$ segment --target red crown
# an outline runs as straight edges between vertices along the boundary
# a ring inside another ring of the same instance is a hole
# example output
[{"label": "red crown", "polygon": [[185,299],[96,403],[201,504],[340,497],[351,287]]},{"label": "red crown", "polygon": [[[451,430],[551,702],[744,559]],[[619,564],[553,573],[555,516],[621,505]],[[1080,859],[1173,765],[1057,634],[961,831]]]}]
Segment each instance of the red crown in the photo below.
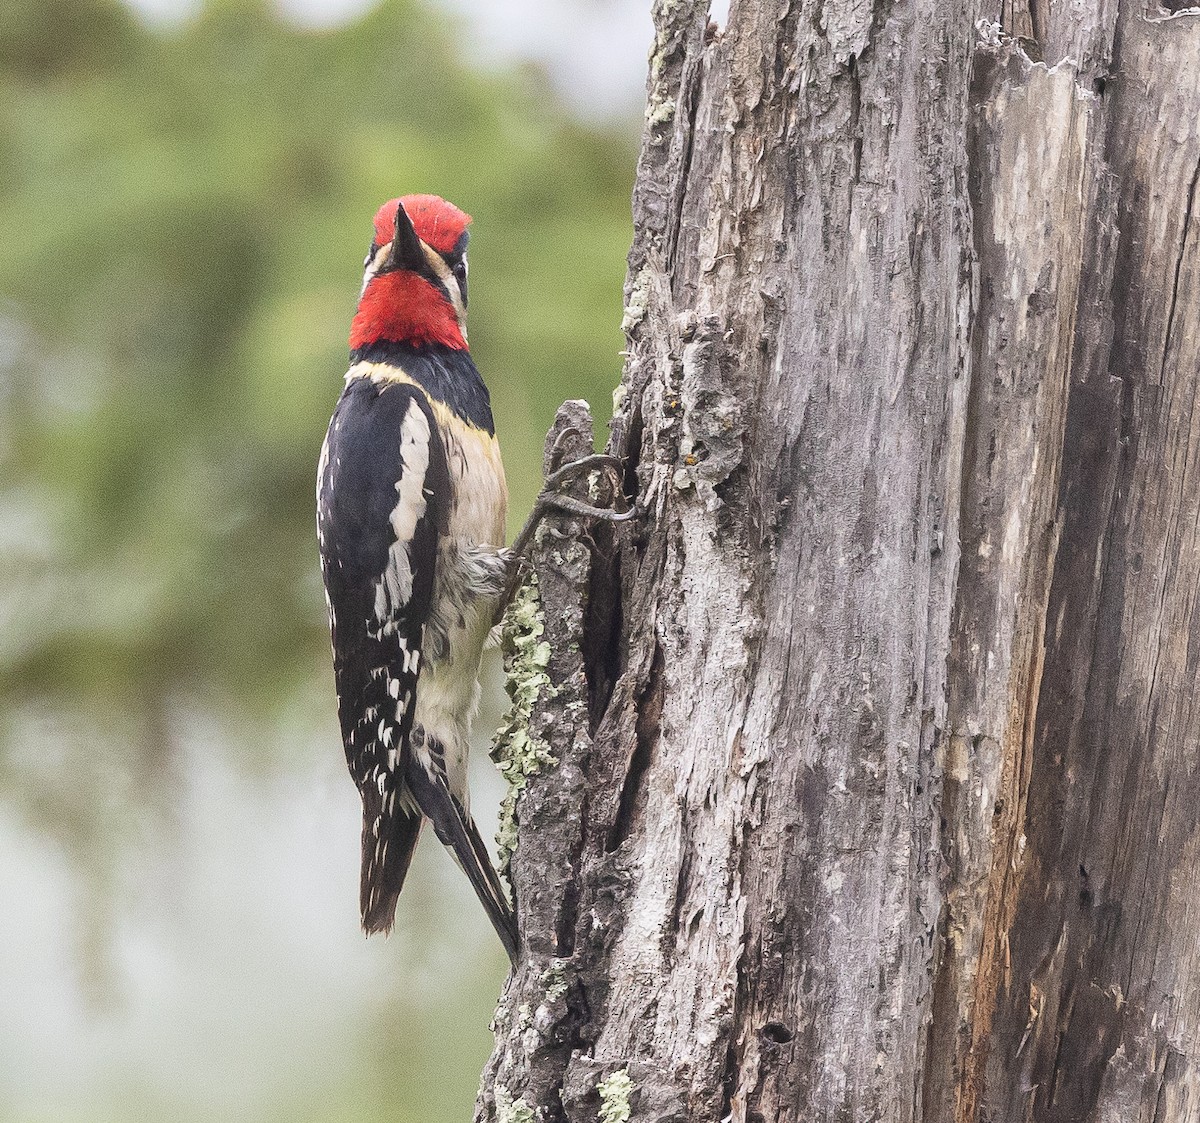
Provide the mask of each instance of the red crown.
[{"label": "red crown", "polygon": [[457,207],[438,196],[424,194],[406,196],[386,202],[376,213],[374,223],[376,245],[384,245],[394,237],[397,206],[402,205],[419,238],[438,252],[445,254],[453,251],[471,221],[471,217]]}]

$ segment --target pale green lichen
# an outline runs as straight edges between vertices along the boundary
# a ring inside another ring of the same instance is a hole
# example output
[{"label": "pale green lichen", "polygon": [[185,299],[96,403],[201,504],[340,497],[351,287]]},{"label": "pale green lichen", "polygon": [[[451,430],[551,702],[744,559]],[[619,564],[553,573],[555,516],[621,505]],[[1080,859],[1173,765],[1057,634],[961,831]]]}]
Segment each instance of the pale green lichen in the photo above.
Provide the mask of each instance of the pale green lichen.
[{"label": "pale green lichen", "polygon": [[612,394],[612,407],[614,416],[621,412],[628,397],[629,392],[626,383],[623,381],[617,385]]},{"label": "pale green lichen", "polygon": [[502,869],[507,868],[517,842],[516,803],[530,776],[558,763],[545,741],[531,733],[529,723],[535,705],[543,692],[553,690],[547,670],[550,659],[550,645],[542,639],[545,627],[536,577],[531,577],[518,591],[506,613],[502,627],[502,643],[506,672],[506,690],[512,702],[495,737],[491,753],[508,785],[500,810],[500,821],[496,840]]},{"label": "pale green lichen", "polygon": [[518,1035],[523,1035],[531,1027],[533,1020],[533,1012],[529,1003],[521,1003],[517,1010],[516,1031]]},{"label": "pale green lichen", "polygon": [[541,985],[545,988],[545,997],[548,1002],[555,1002],[564,997],[568,989],[568,984],[562,962],[555,962],[544,971],[540,978]]},{"label": "pale green lichen", "polygon": [[630,287],[629,296],[626,303],[622,324],[622,331],[627,335],[645,318],[649,304],[650,272],[648,267],[643,266],[636,275]]},{"label": "pale green lichen", "polygon": [[635,1087],[625,1068],[614,1072],[596,1085],[601,1101],[600,1113],[598,1117],[599,1123],[628,1123],[631,1117],[630,1097]]},{"label": "pale green lichen", "polygon": [[671,120],[676,113],[677,103],[675,99],[665,96],[662,89],[667,53],[678,40],[678,29],[674,26],[676,17],[683,6],[682,0],[662,0],[656,11],[655,40],[649,57],[650,89],[646,109],[646,126],[652,129]]},{"label": "pale green lichen", "polygon": [[511,1021],[511,1004],[508,995],[502,995],[499,1000],[497,1006],[489,1023],[489,1029],[496,1038],[506,1035]]},{"label": "pale green lichen", "polygon": [[536,1117],[533,1109],[522,1097],[514,1100],[505,1085],[496,1084],[495,1089],[496,1123],[535,1123]]},{"label": "pale green lichen", "polygon": [[663,98],[665,99],[648,101],[645,120],[648,127],[652,128],[671,121],[676,113],[677,103],[674,98]]}]

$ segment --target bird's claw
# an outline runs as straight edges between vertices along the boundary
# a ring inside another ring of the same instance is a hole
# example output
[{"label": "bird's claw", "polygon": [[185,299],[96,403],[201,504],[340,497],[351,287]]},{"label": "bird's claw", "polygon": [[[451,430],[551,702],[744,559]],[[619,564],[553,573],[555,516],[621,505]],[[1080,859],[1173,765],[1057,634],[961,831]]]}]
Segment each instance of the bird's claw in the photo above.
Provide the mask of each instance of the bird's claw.
[{"label": "bird's claw", "polygon": [[588,518],[611,522],[623,522],[632,519],[635,514],[635,510],[618,511],[612,508],[604,508],[595,506],[561,493],[544,491],[538,496],[537,505],[543,508],[542,514],[547,509],[551,509],[582,518]]},{"label": "bird's claw", "polygon": [[617,458],[606,454],[592,454],[563,464],[547,477],[541,494],[554,492],[560,484],[570,481],[584,472],[595,470],[606,470],[613,474],[617,483],[621,479],[624,469],[622,462]]},{"label": "bird's claw", "polygon": [[632,509],[624,512],[592,504],[563,493],[560,488],[586,473],[597,471],[607,473],[613,493],[619,496],[624,467],[619,458],[605,454],[591,454],[563,464],[548,475],[536,501],[528,525],[534,525],[551,510],[578,517],[611,522],[626,522],[635,515]]},{"label": "bird's claw", "polygon": [[603,454],[592,454],[562,465],[548,476],[528,519],[512,545],[513,573],[497,611],[498,618],[515,592],[522,561],[533,539],[535,531],[543,518],[552,511],[576,517],[616,523],[628,521],[636,517],[635,509],[620,511],[612,508],[600,507],[563,493],[558,489],[586,472],[601,471],[608,473],[615,494],[619,496],[623,465],[618,458]]}]

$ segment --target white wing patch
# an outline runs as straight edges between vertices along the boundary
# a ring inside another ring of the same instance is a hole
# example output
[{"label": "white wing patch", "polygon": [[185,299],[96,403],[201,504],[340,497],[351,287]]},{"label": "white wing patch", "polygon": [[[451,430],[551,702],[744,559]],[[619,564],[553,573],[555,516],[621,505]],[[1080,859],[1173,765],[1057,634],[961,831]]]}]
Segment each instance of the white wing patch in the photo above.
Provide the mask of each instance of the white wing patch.
[{"label": "white wing patch", "polygon": [[417,523],[425,513],[427,505],[424,495],[425,478],[429,463],[429,449],[431,433],[428,420],[417,402],[412,401],[401,427],[401,455],[404,467],[403,476],[395,485],[399,500],[391,515],[392,526],[399,542],[407,543],[415,533]]},{"label": "white wing patch", "polygon": [[386,634],[395,630],[394,616],[411,599],[413,575],[410,554],[410,545],[419,521],[426,514],[425,481],[429,465],[431,432],[428,420],[417,402],[412,401],[402,423],[400,435],[402,475],[395,485],[398,500],[390,515],[390,521],[396,541],[390,547],[387,566],[376,588],[374,607],[376,617]]}]

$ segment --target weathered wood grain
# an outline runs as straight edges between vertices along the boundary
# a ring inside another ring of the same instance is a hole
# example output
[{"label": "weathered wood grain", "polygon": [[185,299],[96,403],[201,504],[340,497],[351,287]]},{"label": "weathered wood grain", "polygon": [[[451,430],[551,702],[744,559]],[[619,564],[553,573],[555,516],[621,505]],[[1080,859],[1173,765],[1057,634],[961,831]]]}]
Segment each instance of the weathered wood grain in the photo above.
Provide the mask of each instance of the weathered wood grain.
[{"label": "weathered wood grain", "polygon": [[1200,633],[1195,603],[1200,574],[1197,383],[1200,372],[1200,264],[1195,196],[1200,156],[1200,15],[1167,16],[1143,5],[1123,4],[1115,26],[1112,69],[1087,152],[1090,163],[1105,179],[1090,216],[1063,463],[1061,543],[1049,602],[1045,665],[1027,786],[1027,805],[1007,932],[1007,970],[997,991],[985,1095],[985,1117],[998,1120],[1122,1120],[1170,1123],[1200,1118],[1200,929],[1197,894],[1200,779],[1195,762],[1200,730],[1195,704]]},{"label": "weathered wood grain", "polygon": [[1077,303],[1093,176],[1087,158],[1094,98],[1079,88],[1074,67],[1064,64],[1051,69],[1031,63],[1021,47],[991,30],[976,50],[973,66],[970,186],[979,281],[973,316],[973,369],[964,450],[960,559],[951,639],[946,729],[940,741],[942,853],[947,873],[924,1110],[928,1119],[975,1119],[991,1030],[991,996],[1005,975],[1012,910],[1010,882],[1020,857],[1032,754],[1030,738],[1039,698],[1046,605],[1058,541],[1057,502]]},{"label": "weathered wood grain", "polygon": [[608,448],[622,458],[640,520],[619,530],[563,526],[536,554],[557,692],[543,691],[530,723],[557,762],[526,778],[513,870],[526,956],[507,987],[476,1117],[489,1121],[698,1120],[935,1123],[1200,1119],[1197,886],[1200,785],[1192,698],[1200,641],[1200,484],[1195,447],[1200,269],[1193,212],[1200,169],[1200,18],[1116,0],[1056,4],[742,0],[720,30],[698,0],[658,0],[627,294],[628,356]]}]

